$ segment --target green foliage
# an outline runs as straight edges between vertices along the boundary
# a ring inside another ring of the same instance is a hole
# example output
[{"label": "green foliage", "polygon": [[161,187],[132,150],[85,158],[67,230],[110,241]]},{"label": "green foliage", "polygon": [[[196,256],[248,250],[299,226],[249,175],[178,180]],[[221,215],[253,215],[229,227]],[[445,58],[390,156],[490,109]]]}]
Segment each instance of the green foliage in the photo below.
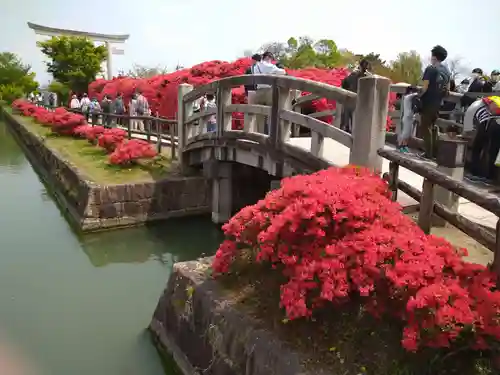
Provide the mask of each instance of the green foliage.
[{"label": "green foliage", "polygon": [[71,90],[75,92],[82,92],[87,91],[88,84],[96,79],[97,74],[101,72],[101,64],[107,59],[107,50],[105,46],[94,46],[93,42],[87,38],[62,36],[60,37],[53,37],[46,41],[42,41],[37,43],[41,50],[49,59],[46,63],[47,71],[53,75],[54,79],[66,86]]},{"label": "green foliage", "polygon": [[404,52],[399,54],[396,60],[392,61],[389,66],[390,67],[391,75],[390,77],[394,83],[404,82],[416,85],[420,83],[422,77],[422,73],[423,69],[421,56],[415,51],[411,51],[409,52]]},{"label": "green foliage", "polygon": [[35,80],[35,73],[30,72],[31,67],[22,63],[18,56],[9,52],[2,52],[0,55],[0,99],[1,99],[10,103],[14,100],[23,96],[28,93],[38,89],[38,84]]},{"label": "green foliage", "polygon": [[[420,55],[416,51],[404,52],[400,53],[395,61],[387,62],[381,58],[380,54],[373,52],[364,55],[355,53],[346,49],[339,49],[334,41],[329,39],[322,39],[315,42],[310,38],[306,36],[297,38],[293,37],[288,39],[287,43],[275,42],[267,43],[260,48],[259,52],[269,51],[274,55],[276,59],[290,69],[299,69],[308,67],[329,68],[346,67],[353,70],[358,64],[361,59],[365,59],[369,61],[371,66],[371,72],[388,78],[395,82],[404,82],[416,85],[420,83],[422,72],[422,60]],[[251,54],[251,51],[247,51],[246,54]]]},{"label": "green foliage", "polygon": [[5,101],[9,104],[13,102],[15,100],[19,98],[22,98],[25,94],[25,93],[22,88],[16,85],[11,84],[8,84],[4,85],[0,85],[0,98]]},{"label": "green foliage", "polygon": [[293,69],[299,69],[309,67],[328,68],[332,68],[338,65],[342,61],[342,56],[333,40],[323,39],[316,42],[308,36],[302,36],[297,39],[293,37],[289,38],[286,44],[275,42],[263,45],[260,50],[262,52],[267,51],[272,52],[276,59],[282,63],[287,67]]}]

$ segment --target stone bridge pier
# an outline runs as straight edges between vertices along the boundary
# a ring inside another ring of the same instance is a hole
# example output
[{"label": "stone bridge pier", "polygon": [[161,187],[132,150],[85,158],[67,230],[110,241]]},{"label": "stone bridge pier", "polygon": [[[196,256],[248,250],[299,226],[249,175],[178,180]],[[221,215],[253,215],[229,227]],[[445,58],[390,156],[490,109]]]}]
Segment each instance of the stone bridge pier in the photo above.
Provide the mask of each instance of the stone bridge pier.
[{"label": "stone bridge pier", "polygon": [[272,189],[279,186],[279,180],[275,180],[273,176],[269,175],[267,171],[247,165],[231,162],[213,160],[203,163],[203,169],[205,177],[211,179],[212,183],[212,222],[219,224],[227,222],[233,215],[246,206],[254,204],[265,197],[266,193]]}]

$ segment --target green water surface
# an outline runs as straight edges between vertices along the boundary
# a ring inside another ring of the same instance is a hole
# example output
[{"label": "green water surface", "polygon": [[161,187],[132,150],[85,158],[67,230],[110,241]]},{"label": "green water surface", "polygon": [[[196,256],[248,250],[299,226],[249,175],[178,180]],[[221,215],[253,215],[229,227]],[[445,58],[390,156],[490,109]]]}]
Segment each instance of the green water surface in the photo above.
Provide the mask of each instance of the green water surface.
[{"label": "green water surface", "polygon": [[161,294],[174,262],[196,258],[204,253],[209,254],[214,252],[221,240],[221,234],[208,218],[183,219],[149,227],[115,231],[78,237],[73,233],[50,196],[4,124],[0,123],[0,347],[7,345],[26,363],[36,369],[36,375],[158,375],[174,373],[168,365],[163,366],[146,330],[158,299]]}]

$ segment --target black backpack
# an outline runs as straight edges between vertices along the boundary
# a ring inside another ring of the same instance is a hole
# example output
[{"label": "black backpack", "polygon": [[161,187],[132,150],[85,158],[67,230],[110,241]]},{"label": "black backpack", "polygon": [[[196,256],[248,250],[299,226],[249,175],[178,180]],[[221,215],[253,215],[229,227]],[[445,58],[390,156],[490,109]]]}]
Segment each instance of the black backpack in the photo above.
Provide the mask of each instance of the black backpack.
[{"label": "black backpack", "polygon": [[445,66],[443,66],[435,69],[437,69],[437,75],[436,79],[437,91],[441,93],[442,94],[443,98],[449,95],[449,89],[448,89],[451,78],[451,76],[448,70]]}]

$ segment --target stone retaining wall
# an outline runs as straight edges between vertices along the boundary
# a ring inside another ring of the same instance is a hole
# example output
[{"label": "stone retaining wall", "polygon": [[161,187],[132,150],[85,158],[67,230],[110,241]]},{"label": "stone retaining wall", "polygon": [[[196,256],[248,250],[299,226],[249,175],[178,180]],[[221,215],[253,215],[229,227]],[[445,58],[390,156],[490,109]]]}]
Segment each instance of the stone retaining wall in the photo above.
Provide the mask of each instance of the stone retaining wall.
[{"label": "stone retaining wall", "polygon": [[160,351],[173,356],[183,374],[226,375],[308,375],[309,373],[301,364],[301,356],[282,343],[272,333],[258,327],[256,322],[231,306],[231,302],[223,298],[216,282],[208,276],[210,270],[211,258],[204,258],[196,261],[176,263],[165,290],[155,310],[150,329]]},{"label": "stone retaining wall", "polygon": [[82,231],[90,231],[135,225],[149,221],[206,213],[210,213],[211,186],[207,180],[200,176],[188,177],[173,177],[153,182],[101,186],[91,181],[73,165],[56,152],[47,147],[42,137],[31,132],[10,113],[2,110],[4,118],[37,172],[52,191],[59,205],[73,226]]}]

